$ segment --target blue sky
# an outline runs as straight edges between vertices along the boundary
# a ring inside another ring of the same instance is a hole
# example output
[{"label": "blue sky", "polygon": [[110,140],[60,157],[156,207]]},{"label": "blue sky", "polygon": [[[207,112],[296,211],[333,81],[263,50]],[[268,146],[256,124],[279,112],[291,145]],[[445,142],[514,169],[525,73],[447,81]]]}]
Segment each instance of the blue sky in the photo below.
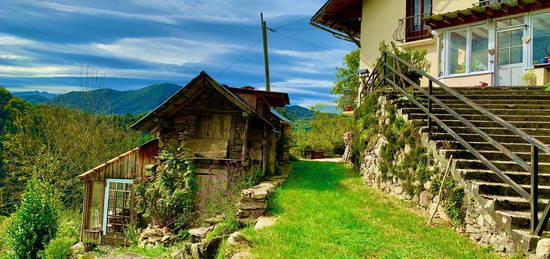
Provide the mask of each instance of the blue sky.
[{"label": "blue sky", "polygon": [[12,91],[38,90],[59,93],[83,89],[87,86],[82,77],[88,74],[103,76],[101,87],[123,90],[136,89],[153,84],[166,82],[184,85],[201,71],[206,71],[219,82],[233,86],[251,85],[260,89],[264,88],[264,76],[259,13],[263,11],[269,27],[278,30],[269,34],[272,91],[289,92],[293,104],[309,106],[319,103],[330,103],[336,98],[329,93],[334,80],[335,67],[341,65],[343,56],[354,48],[353,44],[333,38],[330,34],[308,25],[309,18],[324,4],[325,0],[193,0],[55,0],[51,1],[3,0],[0,9],[0,84]]}]

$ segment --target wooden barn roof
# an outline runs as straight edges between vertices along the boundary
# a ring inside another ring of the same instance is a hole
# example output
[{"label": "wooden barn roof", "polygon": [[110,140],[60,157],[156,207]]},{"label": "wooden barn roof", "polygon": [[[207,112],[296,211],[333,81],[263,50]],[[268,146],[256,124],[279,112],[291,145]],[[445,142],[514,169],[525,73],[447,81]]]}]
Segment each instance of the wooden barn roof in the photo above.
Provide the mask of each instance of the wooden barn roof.
[{"label": "wooden barn roof", "polygon": [[[145,166],[144,162],[153,157],[156,157],[158,150],[158,141],[156,138],[145,143],[110,160],[97,166],[78,176],[79,179],[83,180],[96,177],[97,175],[102,173],[105,174],[109,167],[116,167],[116,170],[121,171],[131,171],[135,174],[142,174]],[[123,161],[128,159],[132,155],[136,155],[131,163],[128,161]],[[119,176],[119,178],[127,178],[123,177]]]},{"label": "wooden barn roof", "polygon": [[541,9],[550,8],[550,1],[546,0],[510,0],[492,4],[476,6],[461,10],[440,14],[433,15],[425,18],[427,24],[433,29],[438,29],[478,22],[501,17],[539,10]]},{"label": "wooden barn roof", "polygon": [[207,87],[213,88],[223,95],[243,111],[259,118],[271,127],[272,125],[268,120],[259,114],[243,100],[229,89],[229,88],[218,83],[205,72],[203,71],[198,76],[193,79],[184,87],[178,91],[159,106],[130,127],[136,130],[152,131],[163,121],[169,120],[171,114],[193,101],[198,94]]},{"label": "wooden barn roof", "polygon": [[270,106],[275,107],[283,107],[289,104],[290,104],[289,97],[287,93],[266,91],[253,89],[254,88],[243,88],[227,87],[231,92],[238,93],[247,93],[256,95],[264,97],[266,99]]},{"label": "wooden barn roof", "polygon": [[362,0],[328,0],[317,12],[311,19],[312,23],[324,26],[343,33],[352,37],[360,38],[362,10]]}]

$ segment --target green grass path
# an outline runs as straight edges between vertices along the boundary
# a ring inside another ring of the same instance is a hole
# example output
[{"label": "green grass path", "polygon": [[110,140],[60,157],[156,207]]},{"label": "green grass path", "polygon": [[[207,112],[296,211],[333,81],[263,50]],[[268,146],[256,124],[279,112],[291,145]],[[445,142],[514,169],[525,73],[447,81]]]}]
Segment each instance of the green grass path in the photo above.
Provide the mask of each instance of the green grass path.
[{"label": "green grass path", "polygon": [[270,213],[280,217],[275,225],[260,230],[246,229],[245,233],[253,242],[252,253],[258,258],[499,258],[486,248],[479,247],[449,228],[444,226],[426,227],[427,219],[412,212],[412,205],[388,196],[362,183],[360,177],[344,164],[316,162],[296,162],[287,181],[277,192],[270,203]]}]

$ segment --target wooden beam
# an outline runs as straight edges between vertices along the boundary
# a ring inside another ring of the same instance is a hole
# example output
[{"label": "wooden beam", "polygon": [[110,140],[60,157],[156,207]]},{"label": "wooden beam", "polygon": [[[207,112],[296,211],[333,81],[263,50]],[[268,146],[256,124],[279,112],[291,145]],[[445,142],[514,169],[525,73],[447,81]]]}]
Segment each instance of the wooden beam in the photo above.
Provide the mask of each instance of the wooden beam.
[{"label": "wooden beam", "polygon": [[463,14],[459,12],[458,14],[457,12],[457,16],[456,20],[457,19],[462,22],[465,22],[466,20],[466,16]]},{"label": "wooden beam", "polygon": [[246,154],[247,148],[248,142],[247,144],[248,132],[249,124],[250,120],[250,116],[248,113],[244,112],[243,111],[244,122],[245,120],[244,124],[242,136],[243,140],[242,141],[242,155],[245,156]]}]

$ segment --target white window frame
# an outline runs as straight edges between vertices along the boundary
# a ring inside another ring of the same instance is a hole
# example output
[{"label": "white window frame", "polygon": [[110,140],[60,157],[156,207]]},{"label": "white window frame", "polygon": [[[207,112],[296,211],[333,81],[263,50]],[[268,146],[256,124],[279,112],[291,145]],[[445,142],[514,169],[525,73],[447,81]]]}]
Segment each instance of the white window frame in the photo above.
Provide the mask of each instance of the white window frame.
[{"label": "white window frame", "polygon": [[[488,54],[488,66],[486,71],[481,71],[471,72],[471,55],[472,45],[471,41],[472,37],[472,29],[481,27],[485,27],[488,31],[488,51],[495,46],[494,37],[494,30],[492,25],[489,21],[484,23],[479,23],[464,27],[450,29],[441,34],[444,39],[440,39],[438,45],[438,53],[440,48],[441,40],[444,44],[443,57],[444,62],[443,73],[441,73],[443,78],[448,77],[458,77],[470,75],[475,75],[491,73],[494,71],[494,59],[493,55]],[[459,73],[451,74],[450,71],[451,33],[466,30],[466,56],[465,73]]]},{"label": "white window frame", "polygon": [[[542,10],[504,17],[493,20],[488,20],[484,22],[476,23],[466,26],[456,27],[443,31],[438,38],[437,44],[438,60],[438,67],[440,63],[440,59],[443,59],[443,72],[438,68],[439,78],[448,78],[475,75],[486,74],[490,73],[494,74],[498,65],[496,58],[496,32],[501,31],[496,28],[496,22],[498,21],[522,17],[524,18],[524,25],[518,25],[509,27],[506,29],[522,27],[524,28],[524,37],[529,37],[530,41],[526,44],[523,44],[523,68],[526,70],[534,68],[533,59],[533,48],[534,36],[533,17],[539,15],[549,14],[550,12],[547,8],[546,10]],[[486,26],[489,32],[489,44],[488,49],[494,51],[493,55],[489,54],[489,63],[488,70],[486,71],[471,72],[470,62],[471,56],[471,29],[480,26]],[[466,58],[467,62],[466,73],[454,74],[450,74],[450,33],[457,31],[463,30],[468,29],[467,38],[467,54]],[[442,52],[443,56],[441,56],[439,52],[440,44],[444,43],[444,48]]]},{"label": "white window frame", "polygon": [[107,216],[108,211],[109,193],[109,189],[110,183],[116,183],[133,184],[133,179],[123,179],[107,178],[106,180],[106,184],[104,196],[104,205],[102,231],[103,229],[103,235],[107,234],[107,220],[108,214]]},{"label": "white window frame", "polygon": [[527,14],[526,16],[528,17],[526,23],[528,27],[527,31],[530,38],[530,42],[525,45],[528,45],[528,58],[526,64],[526,69],[530,69],[534,68],[533,58],[534,44],[534,30],[533,17],[539,15],[550,14],[550,10],[541,10],[533,12]]}]

